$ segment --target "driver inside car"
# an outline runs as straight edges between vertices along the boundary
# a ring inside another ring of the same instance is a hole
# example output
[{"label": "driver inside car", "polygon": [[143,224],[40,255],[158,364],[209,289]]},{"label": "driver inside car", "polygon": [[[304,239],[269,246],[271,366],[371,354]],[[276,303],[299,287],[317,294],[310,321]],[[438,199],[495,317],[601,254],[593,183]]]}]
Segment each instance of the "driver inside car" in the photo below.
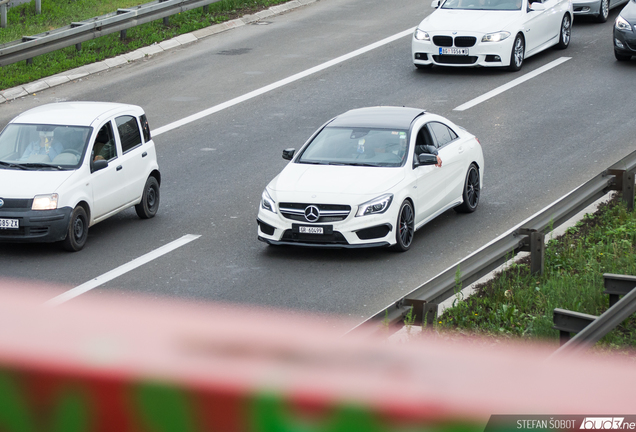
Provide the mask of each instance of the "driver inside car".
[{"label": "driver inside car", "polygon": [[33,155],[47,155],[50,162],[60,153],[64,150],[63,145],[54,140],[54,131],[40,131],[38,140],[32,142],[27,146],[20,159],[20,161],[28,161]]}]

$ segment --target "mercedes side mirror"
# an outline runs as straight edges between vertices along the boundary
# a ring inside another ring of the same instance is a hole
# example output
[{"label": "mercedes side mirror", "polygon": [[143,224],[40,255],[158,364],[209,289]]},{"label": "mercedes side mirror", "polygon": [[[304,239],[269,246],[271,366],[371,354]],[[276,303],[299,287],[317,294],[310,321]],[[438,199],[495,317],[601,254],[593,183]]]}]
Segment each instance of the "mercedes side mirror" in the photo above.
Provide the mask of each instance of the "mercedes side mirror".
[{"label": "mercedes side mirror", "polygon": [[293,157],[295,153],[295,148],[289,148],[283,150],[283,154],[282,155],[283,159],[288,160],[292,160]]},{"label": "mercedes side mirror", "polygon": [[422,166],[433,165],[437,164],[437,156],[434,154],[427,153],[423,153],[418,156],[418,166]]}]

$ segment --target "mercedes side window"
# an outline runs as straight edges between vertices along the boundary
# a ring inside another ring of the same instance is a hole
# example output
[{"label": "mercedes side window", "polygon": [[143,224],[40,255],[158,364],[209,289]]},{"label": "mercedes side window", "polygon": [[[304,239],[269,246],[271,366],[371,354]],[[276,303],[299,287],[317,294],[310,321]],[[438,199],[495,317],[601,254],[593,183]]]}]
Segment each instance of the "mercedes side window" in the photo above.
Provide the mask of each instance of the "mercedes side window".
[{"label": "mercedes side window", "polygon": [[458,138],[457,134],[445,125],[441,123],[437,122],[430,122],[428,125],[437,142],[437,147],[439,148]]},{"label": "mercedes side window", "polygon": [[136,117],[126,115],[115,118],[115,120],[121,141],[122,151],[125,154],[136,146],[141,145],[141,136]]}]

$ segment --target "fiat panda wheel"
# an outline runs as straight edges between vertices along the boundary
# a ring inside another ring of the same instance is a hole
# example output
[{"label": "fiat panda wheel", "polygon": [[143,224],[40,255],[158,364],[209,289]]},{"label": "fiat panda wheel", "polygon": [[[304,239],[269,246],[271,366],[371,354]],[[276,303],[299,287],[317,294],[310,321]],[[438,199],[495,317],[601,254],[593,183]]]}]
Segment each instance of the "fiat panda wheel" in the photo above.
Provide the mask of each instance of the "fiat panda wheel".
[{"label": "fiat panda wheel", "polygon": [[141,202],[135,206],[136,214],[142,219],[148,219],[154,217],[158,210],[160,199],[160,193],[159,184],[156,178],[151,175],[147,180],[143,192]]},{"label": "fiat panda wheel", "polygon": [[81,250],[84,246],[86,242],[88,233],[88,218],[86,212],[83,207],[78,205],[71,214],[66,237],[63,243],[63,247],[67,250],[73,252]]}]

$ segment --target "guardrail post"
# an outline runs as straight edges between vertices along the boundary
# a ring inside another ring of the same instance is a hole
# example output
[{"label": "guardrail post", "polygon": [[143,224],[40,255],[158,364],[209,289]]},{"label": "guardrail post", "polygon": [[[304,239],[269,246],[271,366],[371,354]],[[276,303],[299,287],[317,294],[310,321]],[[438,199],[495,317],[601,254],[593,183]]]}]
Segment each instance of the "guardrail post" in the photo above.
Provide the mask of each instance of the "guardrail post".
[{"label": "guardrail post", "polygon": [[521,251],[530,252],[531,266],[531,275],[540,275],[544,273],[545,253],[545,233],[532,229],[521,228],[519,232],[520,234],[526,236],[523,241],[523,246],[521,247]]},{"label": "guardrail post", "polygon": [[636,276],[612,274],[603,274],[604,282],[604,286],[605,290],[604,293],[609,295],[609,307],[613,306],[619,301],[619,297],[628,294],[632,289],[636,288]]},{"label": "guardrail post", "polygon": [[2,28],[6,28],[7,24],[7,6],[6,4],[2,4],[1,6],[0,4],[0,27]]},{"label": "guardrail post", "polygon": [[[127,35],[127,29],[124,29],[120,31],[120,40],[125,40]],[[118,9],[116,12],[117,15],[123,14],[131,11],[131,9]]]},{"label": "guardrail post", "polygon": [[426,303],[424,310],[424,321],[427,327],[430,326],[434,325],[438,312],[438,304],[432,303]]},{"label": "guardrail post", "polygon": [[[28,41],[37,39],[36,37],[30,36],[23,36],[22,38],[22,42],[26,42]],[[33,58],[27,58],[26,60],[26,64],[28,65],[32,65],[33,61]]]},{"label": "guardrail post", "polygon": [[37,15],[41,14],[41,0],[35,0],[36,12]]},{"label": "guardrail post", "polygon": [[597,316],[556,308],[553,311],[553,329],[559,330],[560,334],[559,341],[562,346],[570,340],[571,333],[578,333],[595,320]]},{"label": "guardrail post", "polygon": [[206,14],[208,14],[209,10],[209,5],[204,5],[202,9],[203,9],[203,13]]},{"label": "guardrail post", "polygon": [[622,195],[622,199],[629,211],[634,211],[634,180],[635,182],[634,171],[611,169],[607,173],[615,176],[615,181],[612,190],[620,191]]},{"label": "guardrail post", "polygon": [[[163,25],[165,26],[169,26],[169,17],[164,17],[163,20]],[[169,0],[159,0],[159,3],[161,3]]]}]

